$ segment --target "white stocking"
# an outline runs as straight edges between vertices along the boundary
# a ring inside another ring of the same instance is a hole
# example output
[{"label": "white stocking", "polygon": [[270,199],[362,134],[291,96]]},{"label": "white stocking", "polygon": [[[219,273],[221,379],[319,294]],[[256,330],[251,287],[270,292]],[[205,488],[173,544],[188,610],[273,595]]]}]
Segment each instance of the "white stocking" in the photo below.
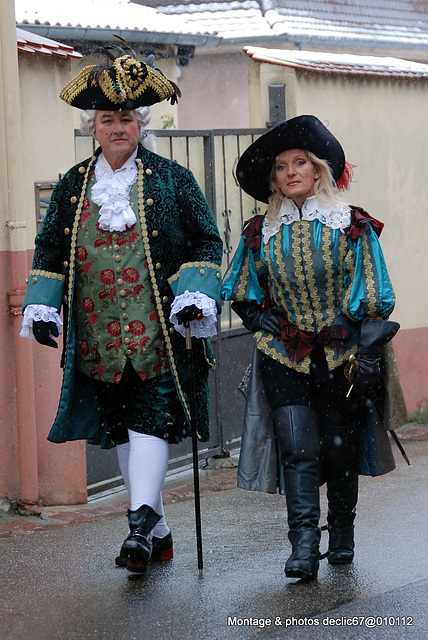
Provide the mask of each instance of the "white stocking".
[{"label": "white stocking", "polygon": [[162,538],[170,532],[165,520],[161,490],[164,482],[169,460],[169,448],[167,442],[157,437],[138,433],[134,431],[128,430],[129,442],[116,447],[118,460],[122,475],[130,497],[130,510],[136,510],[143,504],[150,506],[161,518],[153,530],[153,535]]}]

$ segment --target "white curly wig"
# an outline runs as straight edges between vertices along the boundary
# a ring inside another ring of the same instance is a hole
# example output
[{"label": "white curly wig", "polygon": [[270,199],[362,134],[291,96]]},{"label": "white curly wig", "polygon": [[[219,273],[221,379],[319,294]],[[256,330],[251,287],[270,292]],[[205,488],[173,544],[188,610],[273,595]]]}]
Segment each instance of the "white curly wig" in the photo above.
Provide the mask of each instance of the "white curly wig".
[{"label": "white curly wig", "polygon": [[[136,117],[139,125],[140,139],[145,148],[151,151],[156,151],[156,138],[154,132],[146,132],[145,129],[151,120],[150,108],[146,106],[144,107],[140,107],[135,110]],[[83,110],[80,114],[80,128],[82,132],[89,135],[93,135],[95,130],[95,119],[97,111],[95,110]]]}]

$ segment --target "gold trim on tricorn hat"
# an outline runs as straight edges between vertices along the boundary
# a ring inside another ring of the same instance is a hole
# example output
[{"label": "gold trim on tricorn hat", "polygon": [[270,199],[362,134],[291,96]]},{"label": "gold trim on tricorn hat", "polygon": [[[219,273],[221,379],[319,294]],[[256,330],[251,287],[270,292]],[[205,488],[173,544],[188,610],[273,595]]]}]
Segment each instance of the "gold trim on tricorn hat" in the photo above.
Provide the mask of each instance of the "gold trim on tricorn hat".
[{"label": "gold trim on tricorn hat", "polygon": [[[112,60],[112,65],[92,65],[86,66],[71,80],[64,86],[60,93],[60,98],[72,106],[82,109],[113,110],[129,110],[144,106],[149,106],[167,99],[171,99],[171,104],[175,104],[181,94],[176,84],[166,78],[164,74],[153,65],[153,56],[149,56],[145,63],[137,59],[136,55],[126,41],[116,35],[132,53],[128,54],[124,49],[115,45],[107,47],[104,51]],[[112,49],[119,55],[115,57],[106,49]]]}]

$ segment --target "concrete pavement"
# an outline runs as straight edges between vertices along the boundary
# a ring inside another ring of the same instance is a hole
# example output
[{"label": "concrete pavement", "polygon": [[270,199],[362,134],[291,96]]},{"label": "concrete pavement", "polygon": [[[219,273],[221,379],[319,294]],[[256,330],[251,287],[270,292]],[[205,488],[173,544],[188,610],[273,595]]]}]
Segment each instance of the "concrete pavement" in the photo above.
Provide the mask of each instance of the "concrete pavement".
[{"label": "concrete pavement", "polygon": [[165,489],[166,514],[174,536],[175,557],[171,562],[151,565],[146,575],[135,575],[114,566],[114,558],[126,533],[126,495],[122,493],[84,506],[43,509],[42,518],[0,517],[0,640],[66,640],[99,638],[105,640],[195,640],[310,639],[351,638],[355,640],[409,638],[428,639],[428,591],[427,516],[428,439],[404,441],[412,464],[409,468],[395,448],[397,470],[381,478],[362,478],[356,530],[356,557],[353,565],[333,567],[322,561],[318,580],[305,585],[284,578],[283,567],[291,548],[286,537],[285,498],[235,489],[236,469],[201,472],[204,571],[198,574],[191,483],[169,482]]}]

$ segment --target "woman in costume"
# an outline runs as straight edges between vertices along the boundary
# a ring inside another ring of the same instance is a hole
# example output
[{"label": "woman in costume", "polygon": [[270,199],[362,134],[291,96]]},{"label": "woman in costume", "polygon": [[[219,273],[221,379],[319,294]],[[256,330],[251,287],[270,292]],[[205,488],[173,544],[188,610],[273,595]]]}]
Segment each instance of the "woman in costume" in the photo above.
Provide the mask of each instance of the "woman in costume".
[{"label": "woman in costume", "polygon": [[[222,292],[247,329],[254,333],[255,347],[238,474],[238,485],[251,490],[275,491],[278,481],[285,491],[292,553],[285,565],[286,576],[309,580],[317,577],[320,557],[320,485],[327,482],[329,544],[327,556],[330,564],[352,563],[354,552],[354,521],[357,502],[361,441],[366,412],[366,394],[379,385],[381,350],[399,328],[398,324],[387,320],[394,307],[394,297],[378,238],[383,225],[359,208],[342,203],[340,190],[348,186],[351,168],[347,163],[340,143],[315,116],[303,115],[280,123],[258,139],[244,153],[237,164],[236,175],[241,187],[257,200],[268,204],[267,213],[253,218],[245,224],[239,246],[225,276]],[[394,468],[388,440],[386,444],[386,460],[381,473]],[[345,367],[353,387],[345,376]]]}]

